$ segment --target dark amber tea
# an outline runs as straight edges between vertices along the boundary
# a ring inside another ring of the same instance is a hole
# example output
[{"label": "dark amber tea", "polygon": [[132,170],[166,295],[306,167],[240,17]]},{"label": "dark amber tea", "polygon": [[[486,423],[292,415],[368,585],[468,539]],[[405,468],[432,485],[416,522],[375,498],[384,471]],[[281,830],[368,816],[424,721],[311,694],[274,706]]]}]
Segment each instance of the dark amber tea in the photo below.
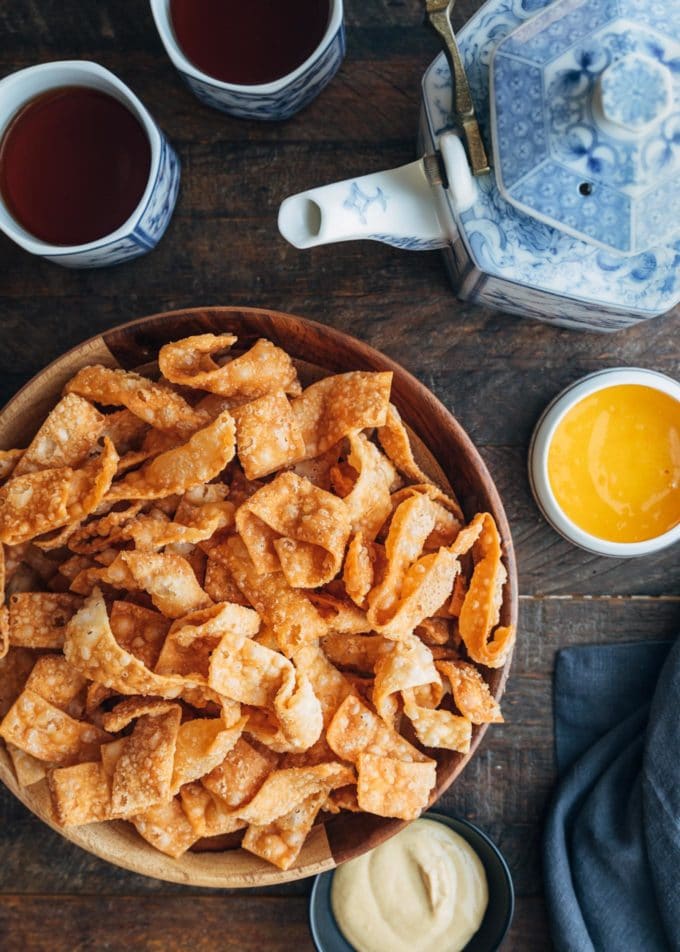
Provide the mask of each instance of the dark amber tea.
[{"label": "dark amber tea", "polygon": [[11,215],[36,238],[54,245],[78,245],[99,239],[117,230],[130,216],[139,202],[147,185],[151,162],[151,150],[147,134],[135,116],[114,97],[90,88],[73,86],[55,89],[40,95],[23,106],[9,124],[0,142],[0,193]]},{"label": "dark amber tea", "polygon": [[323,38],[329,19],[329,0],[171,0],[171,17],[176,39],[188,59],[201,71],[224,82],[247,85],[261,84],[276,80],[293,71],[312,54]]}]

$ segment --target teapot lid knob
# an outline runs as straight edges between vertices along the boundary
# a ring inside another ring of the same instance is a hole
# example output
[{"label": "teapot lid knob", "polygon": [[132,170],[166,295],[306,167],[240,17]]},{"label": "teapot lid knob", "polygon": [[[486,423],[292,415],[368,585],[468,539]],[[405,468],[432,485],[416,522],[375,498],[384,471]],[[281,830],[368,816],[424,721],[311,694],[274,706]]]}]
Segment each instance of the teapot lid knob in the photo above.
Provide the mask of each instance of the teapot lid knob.
[{"label": "teapot lid knob", "polygon": [[642,136],[661,123],[671,111],[673,104],[673,79],[667,66],[641,53],[631,53],[611,63],[599,76],[595,90],[594,112],[612,136]]}]

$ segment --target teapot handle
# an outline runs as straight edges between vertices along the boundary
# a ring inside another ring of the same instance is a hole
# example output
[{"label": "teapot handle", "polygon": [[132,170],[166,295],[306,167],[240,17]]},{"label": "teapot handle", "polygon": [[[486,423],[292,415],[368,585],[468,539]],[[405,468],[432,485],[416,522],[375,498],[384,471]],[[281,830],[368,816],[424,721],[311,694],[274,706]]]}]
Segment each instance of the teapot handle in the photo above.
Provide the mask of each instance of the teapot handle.
[{"label": "teapot handle", "polygon": [[437,210],[437,197],[428,179],[423,159],[398,168],[367,175],[312,189],[286,198],[280,206],[278,224],[282,236],[295,247],[303,249],[330,243],[360,239],[371,239],[410,250],[428,250],[446,247],[451,239]]}]

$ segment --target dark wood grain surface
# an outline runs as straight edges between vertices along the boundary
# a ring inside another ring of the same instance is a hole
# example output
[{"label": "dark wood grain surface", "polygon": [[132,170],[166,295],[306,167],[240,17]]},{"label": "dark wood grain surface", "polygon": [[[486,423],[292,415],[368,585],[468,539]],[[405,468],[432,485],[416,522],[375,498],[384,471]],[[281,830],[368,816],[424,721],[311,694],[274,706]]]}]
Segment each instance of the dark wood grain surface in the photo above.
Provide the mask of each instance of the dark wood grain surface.
[{"label": "dark wood grain surface", "polygon": [[[0,5],[0,76],[32,63],[71,57],[92,59],[113,70],[139,94],[178,149],[184,164],[180,200],[168,232],[155,252],[135,262],[102,271],[70,272],[30,257],[0,236],[0,402],[67,348],[90,335],[136,317],[168,309],[211,304],[260,305],[300,314],[351,332],[406,366],[456,414],[479,448],[501,492],[512,527],[520,573],[520,637],[504,704],[507,723],[488,732],[476,757],[439,805],[477,822],[496,839],[510,862],[518,895],[516,916],[504,950],[544,950],[550,947],[542,897],[539,849],[541,824],[554,779],[551,678],[555,651],[564,645],[674,637],[680,626],[680,561],[677,549],[632,562],[592,557],[570,546],[545,525],[532,501],[525,473],[527,441],[540,411],[559,389],[590,370],[617,365],[643,365],[679,376],[680,353],[678,313],[608,336],[571,332],[462,304],[453,297],[438,253],[409,254],[373,243],[343,244],[299,253],[277,237],[276,214],[282,197],[306,187],[407,162],[413,158],[421,73],[438,50],[436,38],[424,27],[421,0],[347,0],[348,56],[333,84],[304,112],[285,124],[260,124],[231,119],[200,105],[183,86],[163,52],[145,0],[82,2],[75,0],[16,0]],[[45,828],[4,790],[0,791],[0,947],[13,951],[128,950],[311,950],[306,924],[307,881],[257,893],[198,892],[138,877],[98,861]],[[478,0],[459,0],[454,18],[459,26],[478,5]]]}]

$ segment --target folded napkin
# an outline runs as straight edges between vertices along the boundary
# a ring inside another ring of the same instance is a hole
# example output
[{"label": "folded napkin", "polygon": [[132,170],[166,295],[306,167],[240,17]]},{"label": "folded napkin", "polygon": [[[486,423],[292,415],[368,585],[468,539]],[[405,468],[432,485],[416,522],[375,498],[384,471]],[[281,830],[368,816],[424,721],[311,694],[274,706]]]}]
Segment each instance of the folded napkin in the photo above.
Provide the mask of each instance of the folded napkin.
[{"label": "folded napkin", "polygon": [[554,942],[558,952],[680,952],[680,639],[673,645],[663,642],[570,648],[558,652],[554,679],[555,741],[559,782],[546,822],[543,847],[545,889]]}]

